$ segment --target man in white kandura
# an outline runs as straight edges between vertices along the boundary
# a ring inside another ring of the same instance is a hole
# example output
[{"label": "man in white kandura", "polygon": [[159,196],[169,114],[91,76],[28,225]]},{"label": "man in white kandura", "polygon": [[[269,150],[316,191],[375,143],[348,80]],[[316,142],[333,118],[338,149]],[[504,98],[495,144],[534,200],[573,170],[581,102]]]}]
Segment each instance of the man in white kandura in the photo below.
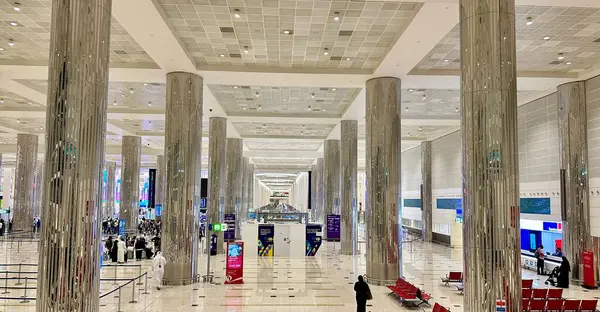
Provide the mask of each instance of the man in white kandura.
[{"label": "man in white kandura", "polygon": [[123,241],[123,237],[121,237],[117,244],[118,250],[117,248],[118,258],[118,263],[123,264],[121,263],[125,263],[125,256],[127,249],[125,242]]},{"label": "man in white kandura", "polygon": [[161,290],[162,281],[164,273],[166,261],[166,259],[162,256],[162,252],[158,251],[155,256],[153,260],[153,276],[156,282],[157,286],[157,290]]}]

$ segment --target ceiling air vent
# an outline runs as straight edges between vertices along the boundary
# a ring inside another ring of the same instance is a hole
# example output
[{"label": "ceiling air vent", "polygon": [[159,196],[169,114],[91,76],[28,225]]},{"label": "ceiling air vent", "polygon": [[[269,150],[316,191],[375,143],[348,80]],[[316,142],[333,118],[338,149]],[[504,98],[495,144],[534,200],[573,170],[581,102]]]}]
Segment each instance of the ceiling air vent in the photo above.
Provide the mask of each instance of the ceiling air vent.
[{"label": "ceiling air vent", "polygon": [[245,98],[246,101],[252,101],[255,99],[251,98]]},{"label": "ceiling air vent", "polygon": [[340,56],[332,56],[330,59],[330,60],[335,61],[341,61],[342,57]]},{"label": "ceiling air vent", "polygon": [[325,101],[323,100],[317,100],[314,102],[318,103],[322,103]]},{"label": "ceiling air vent", "polygon": [[220,27],[220,31],[223,33],[234,33],[234,28],[232,27]]},{"label": "ceiling air vent", "polygon": [[557,65],[562,63],[564,62],[556,60],[549,63],[551,65]]},{"label": "ceiling air vent", "polygon": [[229,57],[232,58],[241,58],[241,54],[229,54]]},{"label": "ceiling air vent", "polygon": [[126,54],[128,53],[123,50],[114,50],[115,54],[122,55],[128,55]]},{"label": "ceiling air vent", "polygon": [[428,89],[416,89],[417,92],[424,92]]},{"label": "ceiling air vent", "polygon": [[250,89],[250,87],[248,86],[241,86],[242,89]]},{"label": "ceiling air vent", "polygon": [[320,91],[329,91],[329,88],[320,88]]},{"label": "ceiling air vent", "polygon": [[343,30],[339,31],[338,35],[341,36],[352,36],[353,32],[354,31],[348,30]]}]

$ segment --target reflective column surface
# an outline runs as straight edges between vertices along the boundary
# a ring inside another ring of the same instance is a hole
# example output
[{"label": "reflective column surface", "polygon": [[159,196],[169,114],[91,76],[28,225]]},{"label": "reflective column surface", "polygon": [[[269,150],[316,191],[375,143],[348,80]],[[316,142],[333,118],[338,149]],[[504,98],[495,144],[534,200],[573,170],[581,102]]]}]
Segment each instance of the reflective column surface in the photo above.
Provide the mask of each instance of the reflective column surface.
[{"label": "reflective column surface", "polygon": [[578,81],[560,85],[557,89],[558,105],[557,109],[559,137],[561,186],[563,192],[562,197],[564,201],[561,214],[563,223],[564,242],[563,250],[571,264],[571,276],[575,279],[582,279],[578,264],[582,263],[582,254],[584,250],[592,247],[590,224],[589,183],[588,168],[587,112],[585,82]]},{"label": "reflective column surface", "polygon": [[433,210],[432,185],[432,176],[431,145],[431,141],[423,141],[421,144],[421,165],[422,189],[421,196],[423,228],[423,240],[430,243],[432,240],[432,228],[433,224],[432,220]]},{"label": "reflective column surface", "polygon": [[192,283],[197,273],[200,203],[201,167],[203,79],[199,75],[183,72],[172,72],[167,74],[167,90],[165,136],[166,179],[166,197],[162,219],[162,233],[161,248],[166,259],[165,270],[163,280],[164,284],[183,284]]},{"label": "reflective column surface", "polygon": [[20,233],[31,233],[33,229],[34,208],[34,191],[36,167],[38,148],[38,136],[30,134],[17,134],[17,143],[15,183],[13,205],[13,232]]},{"label": "reflective column surface", "polygon": [[311,205],[310,220],[311,222],[315,222],[317,215],[316,216],[317,211],[317,207],[316,209],[317,203],[317,165],[315,165],[317,164],[311,165],[311,186],[310,190],[311,194],[310,201]]},{"label": "reflective column surface", "polygon": [[254,182],[254,171],[255,165],[252,163],[250,163],[247,168],[248,171],[247,180],[248,187],[247,192],[247,204],[245,213],[244,218],[244,220],[248,220],[248,216],[249,210],[254,208],[253,202]]},{"label": "reflective column surface", "polygon": [[166,170],[165,155],[157,155],[157,161],[156,168],[157,166],[156,178],[155,205],[164,205],[166,195],[165,191],[166,183]]},{"label": "reflective column surface", "polygon": [[241,216],[241,210],[240,203],[242,195],[242,180],[243,174],[242,170],[243,144],[243,140],[239,138],[227,138],[226,169],[226,180],[225,197],[224,214],[235,214],[236,221],[235,224],[235,237],[237,238],[241,237],[239,220]]},{"label": "reflective column surface", "polygon": [[324,171],[323,176],[324,184],[323,182],[324,196],[324,237],[328,240],[326,226],[327,215],[331,215],[334,214],[339,215],[340,188],[340,140],[324,140]]},{"label": "reflective column surface", "polygon": [[507,306],[506,311],[514,312],[521,311],[521,268],[519,228],[520,212],[519,207],[516,69],[515,30],[515,0],[460,0],[460,20],[462,114],[462,168],[464,217],[463,232],[464,274],[464,311],[479,312],[496,311],[496,300],[506,300]]},{"label": "reflective column surface", "polygon": [[343,120],[341,123],[341,204],[340,208],[341,212],[340,220],[341,226],[341,254],[351,255],[355,253],[357,246],[357,187],[358,145],[358,122],[355,120]]},{"label": "reflective column surface", "polygon": [[317,187],[316,194],[317,198],[316,199],[316,217],[315,222],[322,224],[324,224],[325,219],[324,214],[325,216],[324,207],[324,166],[324,158],[317,158]]},{"label": "reflective column surface", "polygon": [[107,177],[105,195],[104,197],[106,201],[104,209],[102,214],[102,218],[106,218],[113,217],[115,209],[116,182],[116,162],[106,162],[105,165]]},{"label": "reflective column surface", "polygon": [[38,158],[35,172],[34,205],[34,217],[40,218],[42,213],[43,202],[44,182],[43,184],[44,178],[44,174],[45,164],[43,158],[41,161]]},{"label": "reflective column surface", "polygon": [[39,244],[39,256],[37,281],[36,312],[76,311],[81,312],[99,311],[99,291],[101,228],[101,204],[102,200],[101,181],[103,173],[107,115],[108,73],[112,0],[52,1],[46,121],[45,165],[43,214]]},{"label": "reflective column surface", "polygon": [[246,220],[247,213],[248,207],[248,187],[249,167],[250,163],[248,157],[243,157],[242,162],[242,197],[240,209],[239,221],[237,217],[236,219],[238,222],[242,222]]},{"label": "reflective column surface", "polygon": [[[227,122],[226,118],[218,117],[210,117],[209,122],[208,179],[208,196],[207,219],[209,224],[221,223],[223,219],[223,211],[222,202],[224,202],[224,190],[226,179],[226,142]],[[221,254],[223,246],[223,233],[217,231],[218,239],[217,252]]]},{"label": "reflective column surface", "polygon": [[126,231],[129,235],[137,233],[139,208],[139,181],[140,173],[141,151],[141,137],[135,136],[122,136],[122,154],[120,203],[119,219],[126,221]]},{"label": "reflective column surface", "polygon": [[399,238],[401,227],[398,221],[400,215],[401,183],[401,121],[400,117],[401,105],[401,84],[400,79],[391,77],[372,78],[366,82],[366,188],[365,205],[366,221],[367,275],[369,283],[380,285],[394,283],[398,276],[402,276],[402,258]]}]

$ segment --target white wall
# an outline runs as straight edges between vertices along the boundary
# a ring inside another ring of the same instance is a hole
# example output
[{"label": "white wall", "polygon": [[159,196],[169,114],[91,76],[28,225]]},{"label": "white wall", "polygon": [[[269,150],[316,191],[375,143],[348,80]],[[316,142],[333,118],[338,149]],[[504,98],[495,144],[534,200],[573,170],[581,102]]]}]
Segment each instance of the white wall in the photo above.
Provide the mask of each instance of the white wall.
[{"label": "white wall", "polygon": [[270,197],[272,193],[270,189],[259,180],[260,179],[255,178],[254,181],[254,195],[253,199],[254,203],[254,207],[253,208],[257,209],[270,203]]},{"label": "white wall", "polygon": [[290,195],[289,204],[298,210],[303,212],[307,212],[308,208],[308,199],[309,201],[308,195],[309,191],[308,184],[308,172],[301,172],[298,176],[295,181],[292,185],[290,189]]},{"label": "white wall", "polygon": [[559,189],[560,190],[558,129],[557,112],[557,95],[555,93],[533,101],[518,108],[518,138],[520,198],[549,197],[551,201],[551,215],[531,214],[521,214],[521,219],[553,221],[560,221],[561,217]]},{"label": "white wall", "polygon": [[[413,220],[422,221],[422,212],[420,208],[410,207],[404,207],[404,199],[420,198],[420,186],[422,182],[421,171],[421,147],[420,145],[401,153],[401,197],[402,213],[401,218]],[[406,225],[416,227],[414,224]]]},{"label": "white wall", "polygon": [[600,237],[600,77],[596,77],[586,81],[587,118],[588,120],[588,167],[590,194],[590,223],[592,236],[596,237]]},{"label": "white wall", "polygon": [[432,141],[432,183],[433,205],[433,213],[432,217],[433,225],[433,232],[451,235],[451,225],[455,222],[456,214],[456,210],[444,209],[438,209],[436,203],[437,198],[462,198],[461,182],[462,178],[462,160],[461,137],[460,130]]}]

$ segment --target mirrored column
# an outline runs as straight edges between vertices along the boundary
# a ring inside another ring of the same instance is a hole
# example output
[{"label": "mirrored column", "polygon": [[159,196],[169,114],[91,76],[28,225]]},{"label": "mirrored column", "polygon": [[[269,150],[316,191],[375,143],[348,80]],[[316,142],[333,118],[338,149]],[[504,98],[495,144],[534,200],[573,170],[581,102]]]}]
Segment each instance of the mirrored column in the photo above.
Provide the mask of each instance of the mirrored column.
[{"label": "mirrored column", "polygon": [[325,224],[324,235],[325,239],[329,239],[326,228],[328,215],[339,215],[340,195],[340,140],[325,140],[324,145],[324,172],[323,176],[324,182],[324,220]]},{"label": "mirrored column", "polygon": [[254,182],[254,167],[255,167],[253,163],[249,163],[247,169],[247,186],[248,184],[247,193],[247,203],[245,212],[244,216],[244,220],[248,220],[248,214],[250,210],[250,209],[254,208],[253,202]]},{"label": "mirrored column", "polygon": [[432,187],[432,172],[431,149],[431,141],[425,141],[421,143],[421,176],[422,180],[421,187],[421,200],[422,210],[423,232],[423,240],[426,242],[432,242],[432,228],[433,224],[432,219],[433,206]]},{"label": "mirrored column", "polygon": [[165,140],[166,174],[166,197],[162,219],[162,234],[161,247],[166,260],[165,272],[163,282],[167,284],[185,284],[193,282],[197,272],[200,206],[201,162],[202,131],[203,79],[199,75],[182,72],[172,72],[167,75],[167,88]]},{"label": "mirrored column", "polygon": [[315,222],[319,223],[324,225],[325,219],[324,214],[325,216],[324,205],[324,165],[324,158],[317,158],[317,192],[316,217]]},{"label": "mirrored column", "polygon": [[[209,122],[209,152],[208,163],[209,167],[208,176],[208,196],[207,219],[209,224],[223,223],[223,216],[224,190],[226,179],[226,142],[227,122],[226,118],[218,117],[210,117]],[[223,232],[217,232],[217,252],[222,254],[223,248]]]},{"label": "mirrored column", "polygon": [[341,253],[348,255],[354,254],[357,248],[357,190],[358,140],[358,122],[354,120],[343,120],[341,123],[341,215]]},{"label": "mirrored column", "polygon": [[401,121],[400,117],[401,105],[401,84],[400,79],[391,77],[369,79],[366,83],[366,175],[367,182],[365,210],[367,223],[366,231],[367,265],[367,275],[369,283],[380,285],[394,283],[398,276],[402,276],[402,266],[401,243],[399,236],[402,231],[399,223],[401,190]]},{"label": "mirrored column", "polygon": [[156,192],[155,196],[156,206],[161,205],[162,208],[164,206],[166,194],[165,195],[166,179],[166,170],[165,155],[157,155],[157,163],[156,168],[157,166],[156,183]]},{"label": "mirrored column", "polygon": [[561,186],[563,199],[562,208],[562,215],[564,239],[563,251],[571,264],[571,277],[578,280],[583,277],[579,269],[579,265],[582,261],[583,251],[592,247],[590,223],[589,186],[588,166],[587,109],[585,85],[584,80],[561,85],[557,87],[558,107],[558,123],[559,137]]},{"label": "mirrored column", "polygon": [[44,183],[45,163],[43,159],[38,159],[37,161],[35,175],[35,183],[34,208],[35,206],[34,213],[34,218],[41,218],[42,214],[43,201]]},{"label": "mirrored column", "polygon": [[463,234],[464,284],[464,312],[485,312],[496,311],[496,300],[505,300],[507,304],[506,311],[514,312],[521,311],[521,263],[519,231],[520,213],[519,207],[516,70],[515,27],[515,0],[460,0],[460,24],[462,115],[461,113],[463,202],[464,212]]},{"label": "mirrored column", "polygon": [[113,217],[115,210],[116,181],[116,162],[106,162],[105,166],[106,172],[106,177],[105,202],[104,210],[102,214],[102,219],[111,218]]},{"label": "mirrored column", "polygon": [[126,234],[137,234],[138,222],[140,190],[139,183],[140,172],[141,152],[141,137],[133,136],[122,136],[122,154],[120,202],[119,220],[125,220]]},{"label": "mirrored column", "polygon": [[247,212],[248,208],[248,187],[249,169],[249,165],[250,165],[248,157],[243,157],[242,160],[242,198],[239,218],[239,222],[243,222],[246,221]]},{"label": "mirrored column", "polygon": [[34,208],[34,200],[35,178],[38,147],[38,136],[30,134],[18,134],[17,137],[16,169],[15,178],[13,218],[13,233],[18,234],[31,233],[33,229]]},{"label": "mirrored column", "polygon": [[311,199],[310,197],[311,205],[310,220],[311,222],[315,222],[317,215],[317,166],[318,165],[315,164],[311,165]]},{"label": "mirrored column", "polygon": [[37,281],[36,312],[57,312],[68,311],[91,312],[99,311],[99,287],[101,247],[101,208],[102,196],[101,183],[104,160],[107,115],[108,73],[112,0],[88,0],[84,1],[52,1],[46,120],[44,194]]},{"label": "mirrored column", "polygon": [[226,169],[226,177],[227,175],[225,195],[224,218],[226,222],[228,217],[232,215],[235,217],[235,237],[229,239],[225,237],[225,241],[230,240],[237,239],[241,237],[239,220],[241,216],[241,210],[240,203],[242,195],[242,180],[243,174],[242,170],[243,140],[239,138],[227,138]]}]

